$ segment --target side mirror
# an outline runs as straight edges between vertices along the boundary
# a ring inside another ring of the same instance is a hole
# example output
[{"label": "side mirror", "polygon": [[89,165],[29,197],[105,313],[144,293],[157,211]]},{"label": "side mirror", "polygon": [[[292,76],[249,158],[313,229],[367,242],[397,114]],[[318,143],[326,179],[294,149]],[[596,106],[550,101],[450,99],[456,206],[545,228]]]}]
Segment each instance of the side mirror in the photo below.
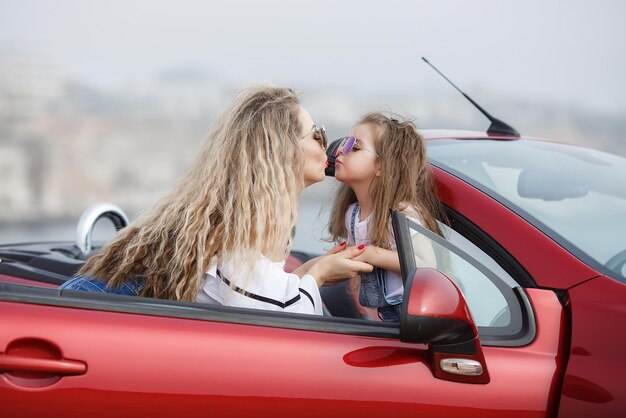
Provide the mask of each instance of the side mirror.
[{"label": "side mirror", "polygon": [[422,268],[416,270],[406,283],[400,325],[400,338],[403,342],[428,344],[433,373],[436,378],[458,382],[486,384],[490,381],[477,330],[462,293],[452,281],[442,273],[434,269]]}]

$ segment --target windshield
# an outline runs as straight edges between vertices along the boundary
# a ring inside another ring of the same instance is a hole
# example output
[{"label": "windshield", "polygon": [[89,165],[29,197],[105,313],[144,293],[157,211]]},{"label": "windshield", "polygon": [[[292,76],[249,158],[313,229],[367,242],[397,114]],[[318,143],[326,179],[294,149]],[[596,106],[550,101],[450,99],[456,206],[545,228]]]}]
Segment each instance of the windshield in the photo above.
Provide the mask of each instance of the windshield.
[{"label": "windshield", "polygon": [[599,271],[622,282],[626,281],[626,159],[594,150],[561,144],[529,140],[503,141],[479,139],[429,140],[428,153],[431,163],[456,175],[495,198],[537,227],[577,257]]}]

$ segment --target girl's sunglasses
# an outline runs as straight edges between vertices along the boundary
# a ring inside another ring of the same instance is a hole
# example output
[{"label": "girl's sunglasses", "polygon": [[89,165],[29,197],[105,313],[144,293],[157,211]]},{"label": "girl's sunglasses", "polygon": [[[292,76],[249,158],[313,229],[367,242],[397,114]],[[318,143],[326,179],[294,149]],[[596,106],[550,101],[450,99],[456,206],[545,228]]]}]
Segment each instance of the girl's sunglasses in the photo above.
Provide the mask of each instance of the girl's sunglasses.
[{"label": "girl's sunglasses", "polygon": [[333,157],[337,157],[341,151],[343,154],[347,154],[353,150],[362,150],[371,153],[377,157],[381,157],[373,151],[364,148],[358,145],[356,137],[352,136],[342,138],[339,145],[334,152]]},{"label": "girl's sunglasses", "polygon": [[[324,151],[328,148],[328,142],[326,132],[324,126],[316,127],[318,126],[314,125],[312,126],[313,134],[313,139],[317,141]],[[308,134],[300,138],[301,139],[305,138]]]}]

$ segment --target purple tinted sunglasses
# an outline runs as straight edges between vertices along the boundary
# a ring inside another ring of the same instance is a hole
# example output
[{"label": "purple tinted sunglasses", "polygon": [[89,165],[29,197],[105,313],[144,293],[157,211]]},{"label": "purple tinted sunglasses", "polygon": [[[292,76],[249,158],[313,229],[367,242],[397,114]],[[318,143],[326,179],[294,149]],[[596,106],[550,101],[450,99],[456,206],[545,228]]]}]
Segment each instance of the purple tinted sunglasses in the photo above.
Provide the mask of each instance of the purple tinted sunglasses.
[{"label": "purple tinted sunglasses", "polygon": [[345,137],[341,139],[341,141],[339,145],[336,149],[333,156],[337,157],[341,151],[343,154],[347,154],[353,150],[362,150],[371,153],[377,157],[381,157],[373,151],[364,148],[357,144],[357,139],[353,136],[348,136],[350,137]]}]

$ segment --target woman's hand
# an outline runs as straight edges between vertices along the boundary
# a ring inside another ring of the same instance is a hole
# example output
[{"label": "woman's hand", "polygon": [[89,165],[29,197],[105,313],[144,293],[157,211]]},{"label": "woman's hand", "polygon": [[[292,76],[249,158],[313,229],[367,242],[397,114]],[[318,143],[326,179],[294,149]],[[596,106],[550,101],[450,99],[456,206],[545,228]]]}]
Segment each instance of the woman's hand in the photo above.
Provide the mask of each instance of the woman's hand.
[{"label": "woman's hand", "polygon": [[339,252],[346,248],[346,242],[344,242],[332,248],[325,254],[308,260],[297,268],[291,272],[294,274],[296,274],[301,278],[307,273],[309,269],[323,257],[327,255],[334,254]]},{"label": "woman's hand", "polygon": [[320,287],[326,284],[333,284],[353,277],[364,272],[372,272],[373,266],[362,261],[355,261],[354,258],[362,254],[366,246],[344,248],[345,245],[333,248],[328,253],[323,256],[319,257],[307,273],[315,278],[318,285]]}]

